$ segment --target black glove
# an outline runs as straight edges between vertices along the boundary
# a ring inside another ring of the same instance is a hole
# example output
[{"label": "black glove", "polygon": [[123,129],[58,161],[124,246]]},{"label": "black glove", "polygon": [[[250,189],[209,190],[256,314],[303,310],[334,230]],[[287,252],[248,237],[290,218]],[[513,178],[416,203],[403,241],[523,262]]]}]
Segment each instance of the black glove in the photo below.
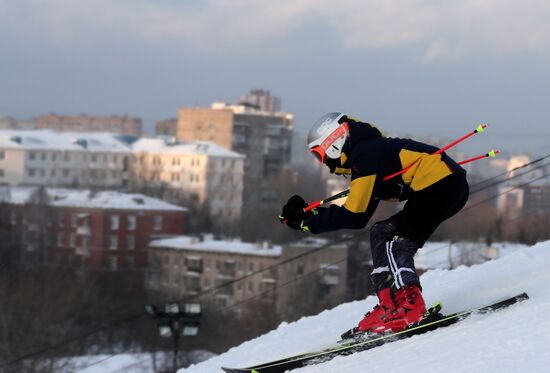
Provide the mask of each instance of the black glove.
[{"label": "black glove", "polygon": [[297,195],[291,197],[283,208],[281,215],[281,220],[285,222],[289,227],[293,229],[302,230],[302,222],[306,215],[304,208],[308,206],[308,205],[303,198]]}]

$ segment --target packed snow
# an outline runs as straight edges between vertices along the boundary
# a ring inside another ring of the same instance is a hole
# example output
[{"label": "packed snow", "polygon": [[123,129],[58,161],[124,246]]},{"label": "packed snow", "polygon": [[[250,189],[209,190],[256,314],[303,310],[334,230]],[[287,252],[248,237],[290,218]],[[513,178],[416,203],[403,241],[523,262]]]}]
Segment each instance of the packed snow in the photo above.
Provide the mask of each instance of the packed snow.
[{"label": "packed snow", "polygon": [[[461,266],[453,270],[437,269],[426,272],[421,278],[424,296],[428,305],[441,300],[445,314],[469,308],[483,306],[526,291],[531,299],[492,314],[475,315],[455,325],[351,355],[338,357],[328,362],[293,370],[298,373],[322,373],[326,372],[353,373],[366,371],[373,372],[483,372],[492,371],[515,372],[546,372],[550,371],[550,267],[550,240],[517,251],[499,259],[468,267]],[[220,366],[245,367],[301,353],[313,351],[333,345],[341,333],[353,326],[377,303],[373,295],[364,300],[344,304],[311,317],[305,317],[293,323],[283,323],[275,330],[231,349],[225,353],[204,362],[179,371],[180,373],[221,372]]]}]

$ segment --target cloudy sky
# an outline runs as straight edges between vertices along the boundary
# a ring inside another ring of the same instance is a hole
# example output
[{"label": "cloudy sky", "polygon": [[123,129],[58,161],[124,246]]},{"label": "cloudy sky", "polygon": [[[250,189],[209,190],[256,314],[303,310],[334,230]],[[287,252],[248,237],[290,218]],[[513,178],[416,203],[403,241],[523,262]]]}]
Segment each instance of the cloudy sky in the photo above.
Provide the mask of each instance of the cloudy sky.
[{"label": "cloudy sky", "polygon": [[51,112],[74,114],[127,114],[144,118],[146,125],[152,126],[156,120],[175,117],[177,108],[185,106],[207,106],[214,100],[234,102],[251,88],[266,88],[283,99],[283,109],[295,113],[297,128],[305,128],[324,112],[339,110],[376,123],[384,129],[399,132],[448,135],[460,134],[480,122],[489,122],[494,132],[527,142],[550,135],[550,1],[473,0],[383,0],[290,0],[268,1],[253,0],[207,1],[149,0],[0,0],[0,114],[23,118]]}]

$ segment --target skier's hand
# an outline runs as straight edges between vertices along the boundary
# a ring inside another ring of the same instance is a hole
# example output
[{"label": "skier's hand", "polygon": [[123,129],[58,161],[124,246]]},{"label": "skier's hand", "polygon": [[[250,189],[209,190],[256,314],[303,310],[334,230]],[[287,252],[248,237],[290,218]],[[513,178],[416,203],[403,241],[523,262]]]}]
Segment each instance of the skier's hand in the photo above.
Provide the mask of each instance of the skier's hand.
[{"label": "skier's hand", "polygon": [[282,210],[281,216],[281,220],[285,222],[289,227],[293,229],[302,230],[302,222],[306,215],[304,208],[308,206],[308,205],[303,198],[297,195],[293,195],[288,201]]}]

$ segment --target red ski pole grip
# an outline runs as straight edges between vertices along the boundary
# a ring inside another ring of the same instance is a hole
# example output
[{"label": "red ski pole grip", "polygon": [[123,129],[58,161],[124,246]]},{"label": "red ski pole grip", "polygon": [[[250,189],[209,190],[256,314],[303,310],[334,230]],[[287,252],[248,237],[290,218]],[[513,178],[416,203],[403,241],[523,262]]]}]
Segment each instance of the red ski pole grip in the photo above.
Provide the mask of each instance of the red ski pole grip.
[{"label": "red ski pole grip", "polygon": [[322,204],[323,201],[321,200],[322,201],[317,201],[311,202],[308,206],[303,209],[305,213],[306,212],[310,211],[318,207]]}]

